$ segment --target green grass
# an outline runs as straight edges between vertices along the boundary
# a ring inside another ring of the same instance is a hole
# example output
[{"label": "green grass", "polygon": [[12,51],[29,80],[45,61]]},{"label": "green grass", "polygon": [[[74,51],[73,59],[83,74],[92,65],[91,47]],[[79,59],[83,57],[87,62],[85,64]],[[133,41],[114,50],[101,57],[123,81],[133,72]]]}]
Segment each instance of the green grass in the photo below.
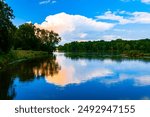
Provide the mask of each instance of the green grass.
[{"label": "green grass", "polygon": [[7,54],[1,54],[0,57],[0,69],[1,69],[8,64],[16,61],[30,59],[38,58],[46,56],[48,56],[48,53],[47,52],[39,51],[24,50],[13,50],[11,51]]}]

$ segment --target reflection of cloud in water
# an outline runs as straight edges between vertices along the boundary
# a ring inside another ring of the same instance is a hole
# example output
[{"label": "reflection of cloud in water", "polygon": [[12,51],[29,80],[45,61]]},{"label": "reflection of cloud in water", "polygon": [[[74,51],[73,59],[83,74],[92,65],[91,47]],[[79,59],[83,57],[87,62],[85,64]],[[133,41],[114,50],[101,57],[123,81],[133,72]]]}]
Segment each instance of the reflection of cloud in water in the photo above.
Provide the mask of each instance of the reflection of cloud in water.
[{"label": "reflection of cloud in water", "polygon": [[[48,83],[52,83],[56,85],[63,86],[65,86],[69,84],[77,84],[82,83],[95,78],[99,78],[100,82],[105,84],[108,85],[119,83],[128,80],[132,80],[134,86],[146,86],[150,85],[150,76],[149,71],[150,67],[149,66],[150,64],[138,61],[126,61],[118,62],[110,59],[100,60],[91,60],[83,59],[73,60],[69,58],[64,57],[64,55],[63,54],[59,54],[58,56],[57,54],[57,59],[52,61],[48,61],[50,62],[49,64],[47,63],[42,64],[40,68],[34,68],[33,70],[36,76],[41,75],[44,73],[45,78]],[[60,65],[60,69],[59,67]]]},{"label": "reflection of cloud in water", "polygon": [[112,59],[106,59],[102,62],[104,62],[104,64],[109,64],[107,65],[111,64],[109,65],[114,64],[117,62],[110,60]]},{"label": "reflection of cloud in water", "polygon": [[87,64],[85,60],[79,60],[78,63],[82,66],[87,66]]},{"label": "reflection of cloud in water", "polygon": [[73,75],[75,71],[73,67],[68,67],[70,68],[60,70],[57,75],[56,73],[54,76],[49,75],[44,77],[47,79],[45,80],[49,83],[52,83],[56,85],[63,86],[64,86],[71,83],[76,83],[80,82],[78,81],[75,79],[74,79]]},{"label": "reflection of cloud in water", "polygon": [[[40,76],[44,76],[45,78],[46,82],[61,86],[65,86],[69,84],[78,84],[84,82],[85,82],[94,78],[99,77],[109,76],[109,75],[113,74],[110,70],[102,68],[100,69],[94,68],[90,69],[84,66],[85,64],[86,66],[86,61],[79,60],[77,63],[79,64],[68,64],[64,63],[65,61],[65,59],[60,57],[60,58],[55,61],[53,60],[47,62],[43,62],[39,67],[35,67],[34,66],[33,71],[36,77]],[[59,65],[57,63],[61,64],[61,69],[59,69]],[[85,67],[82,67],[83,66]]]},{"label": "reflection of cloud in water", "polygon": [[113,84],[121,82],[127,80],[133,80],[134,81],[134,85],[137,86],[146,86],[150,85],[150,75],[138,76],[134,75],[120,74],[119,78],[113,79],[103,79],[103,81],[102,82],[106,84]]},{"label": "reflection of cloud in water", "polygon": [[141,100],[150,100],[150,97],[144,96],[146,97],[141,98]]},{"label": "reflection of cloud in water", "polygon": [[69,68],[62,68],[62,70],[60,70],[58,74],[56,74],[53,76],[50,75],[45,77],[47,82],[52,83],[56,85],[63,86],[65,86],[69,84],[79,84],[87,81],[97,77],[102,77],[107,76],[112,74],[112,72],[106,69],[101,69],[94,71],[88,72],[90,73],[86,72],[88,73],[83,72],[83,74],[80,74],[76,75],[77,73],[76,69],[72,67],[67,67]]},{"label": "reflection of cloud in water", "polygon": [[150,85],[150,76],[146,75],[148,76],[144,76],[136,77],[135,80],[137,86],[143,86]]},{"label": "reflection of cloud in water", "polygon": [[92,73],[87,74],[88,78],[101,77],[108,76],[113,74],[113,72],[107,69],[100,69],[96,70],[91,72]]}]

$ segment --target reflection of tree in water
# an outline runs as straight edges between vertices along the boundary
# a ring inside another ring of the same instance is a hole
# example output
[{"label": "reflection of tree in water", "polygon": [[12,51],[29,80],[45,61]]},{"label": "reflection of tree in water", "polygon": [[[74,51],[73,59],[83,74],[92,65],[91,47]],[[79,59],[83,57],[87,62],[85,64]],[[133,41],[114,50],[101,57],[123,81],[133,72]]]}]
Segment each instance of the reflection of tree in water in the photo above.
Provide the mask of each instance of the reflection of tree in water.
[{"label": "reflection of tree in water", "polygon": [[16,94],[15,93],[15,89],[13,84],[13,80],[11,78],[11,74],[9,73],[4,72],[0,72],[0,100],[13,99],[13,96],[14,98]]},{"label": "reflection of tree in water", "polygon": [[18,78],[20,82],[28,82],[32,81],[36,79],[42,78],[44,78],[39,76],[46,76],[50,75],[52,76],[58,73],[61,68],[56,60],[56,56],[53,55],[45,58],[34,59],[36,60],[31,60],[14,64],[11,65],[7,67],[8,68],[0,72],[0,99],[13,99],[15,96],[16,95],[15,90],[14,80],[17,78]]},{"label": "reflection of tree in water", "polygon": [[140,58],[136,57],[123,57],[120,55],[112,55],[105,53],[107,54],[92,53],[65,53],[65,57],[75,60],[83,59],[94,60],[94,59],[97,60],[101,60],[102,61],[107,59],[111,59],[112,61],[121,62],[125,60],[138,60],[144,62],[149,62],[150,60],[150,58],[146,57],[148,58],[140,57],[142,58],[138,57]]},{"label": "reflection of tree in water", "polygon": [[44,59],[44,62],[42,59],[39,64],[34,67],[33,66],[33,71],[34,75],[38,77],[41,76],[54,76],[55,74],[59,74],[58,73],[61,68],[58,63],[57,61],[56,63],[56,57],[54,56],[51,58]]}]

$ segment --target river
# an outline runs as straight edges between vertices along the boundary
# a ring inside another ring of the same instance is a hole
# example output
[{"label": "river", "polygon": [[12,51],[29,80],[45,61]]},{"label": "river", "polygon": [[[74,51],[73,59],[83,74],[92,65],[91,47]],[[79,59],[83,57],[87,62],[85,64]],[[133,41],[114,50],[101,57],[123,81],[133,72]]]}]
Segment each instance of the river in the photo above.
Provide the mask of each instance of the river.
[{"label": "river", "polygon": [[122,100],[122,99],[126,100],[130,99],[131,100],[139,100],[150,99],[150,60],[136,59],[123,58],[117,57],[113,57],[105,56],[107,57],[102,57],[92,54],[72,54],[58,53],[54,53],[54,55],[49,57],[32,60],[23,61],[9,65],[5,69],[0,72],[0,99],[3,100],[55,100],[108,100]]}]

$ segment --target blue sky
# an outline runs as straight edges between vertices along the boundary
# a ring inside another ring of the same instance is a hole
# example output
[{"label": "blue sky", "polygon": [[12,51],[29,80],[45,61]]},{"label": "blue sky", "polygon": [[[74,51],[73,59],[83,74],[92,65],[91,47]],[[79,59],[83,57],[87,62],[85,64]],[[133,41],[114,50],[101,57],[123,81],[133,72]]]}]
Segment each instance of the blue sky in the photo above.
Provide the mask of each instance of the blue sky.
[{"label": "blue sky", "polygon": [[49,30],[53,30],[58,33],[59,33],[62,38],[61,45],[67,42],[76,41],[100,40],[112,40],[118,38],[122,38],[128,40],[147,38],[150,38],[150,0],[5,0],[11,6],[14,11],[15,18],[13,21],[15,25],[19,25],[26,22],[31,22],[37,26],[37,27],[42,28]]}]

